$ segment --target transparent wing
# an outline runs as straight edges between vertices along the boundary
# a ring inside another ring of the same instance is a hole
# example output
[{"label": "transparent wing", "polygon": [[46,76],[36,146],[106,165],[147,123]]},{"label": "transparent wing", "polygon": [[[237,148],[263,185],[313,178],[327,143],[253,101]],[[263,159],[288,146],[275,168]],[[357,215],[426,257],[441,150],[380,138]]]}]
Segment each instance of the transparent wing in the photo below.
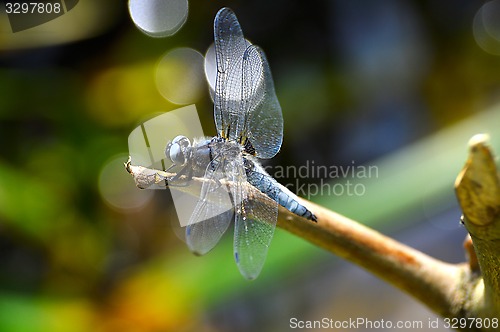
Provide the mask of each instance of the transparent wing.
[{"label": "transparent wing", "polygon": [[243,200],[241,206],[240,213],[235,213],[234,251],[235,259],[241,274],[246,278],[250,280],[255,279],[260,273],[266,258],[268,249],[275,230],[278,212],[278,206],[276,202],[259,194],[259,198],[253,198],[250,190],[248,199]]},{"label": "transparent wing", "polygon": [[249,139],[256,153],[256,156],[260,158],[272,158],[279,150],[281,146],[283,137],[283,121],[281,108],[274,89],[274,85],[268,62],[264,53],[258,46],[250,45],[246,50],[243,59],[243,100],[241,104],[241,113],[245,114],[244,132],[242,134],[243,138]]},{"label": "transparent wing", "polygon": [[240,116],[239,111],[242,98],[242,62],[245,51],[250,44],[244,37],[239,23],[234,13],[228,8],[223,8],[217,13],[214,24],[214,34],[217,69],[216,86],[214,100],[214,114],[216,126],[219,136],[234,140],[238,139],[244,124],[244,118]]},{"label": "transparent wing", "polygon": [[197,255],[203,255],[210,251],[218,242],[227,229],[233,217],[233,203],[225,184],[221,182],[225,177],[224,159],[220,158],[214,158],[209,164],[206,171],[205,176],[206,181],[202,185],[200,197],[189,220],[186,230],[186,242],[190,250]]},{"label": "transparent wing", "polygon": [[273,81],[268,62],[262,50],[245,39],[238,21],[234,13],[229,8],[222,8],[217,15],[214,24],[215,37],[215,49],[217,68],[216,86],[214,100],[214,115],[217,129],[220,136],[245,144],[248,139],[256,152],[256,156],[263,158],[271,158],[278,152],[281,146],[283,134],[283,122],[281,108],[275,93]]}]

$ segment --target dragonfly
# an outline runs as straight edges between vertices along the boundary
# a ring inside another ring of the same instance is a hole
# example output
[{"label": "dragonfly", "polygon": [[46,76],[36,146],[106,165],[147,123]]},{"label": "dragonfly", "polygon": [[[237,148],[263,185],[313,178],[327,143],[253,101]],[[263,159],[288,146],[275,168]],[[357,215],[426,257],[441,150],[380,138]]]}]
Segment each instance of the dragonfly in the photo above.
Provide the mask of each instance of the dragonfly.
[{"label": "dragonfly", "polygon": [[214,96],[214,114],[217,136],[192,140],[182,135],[177,136],[166,145],[165,154],[174,167],[180,169],[174,177],[169,180],[169,185],[180,183],[195,176],[204,177],[199,198],[185,230],[185,239],[190,250],[197,255],[204,255],[215,247],[232,222],[234,222],[234,258],[241,274],[248,279],[255,279],[261,272],[276,225],[279,204],[300,217],[316,222],[317,218],[309,209],[298,202],[298,197],[267,173],[259,160],[272,158],[279,152],[283,139],[283,120],[281,108],[275,92],[269,65],[264,52],[257,46],[246,40],[236,16],[230,8],[222,8],[216,15],[214,26],[216,65],[217,69]]}]

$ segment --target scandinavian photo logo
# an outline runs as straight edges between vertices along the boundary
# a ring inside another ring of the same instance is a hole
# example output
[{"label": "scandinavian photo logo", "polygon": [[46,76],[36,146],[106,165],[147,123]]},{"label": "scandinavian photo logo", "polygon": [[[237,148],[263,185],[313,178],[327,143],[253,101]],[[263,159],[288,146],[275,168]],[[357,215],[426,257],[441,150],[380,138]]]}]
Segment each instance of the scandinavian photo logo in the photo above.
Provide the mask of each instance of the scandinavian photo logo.
[{"label": "scandinavian photo logo", "polygon": [[379,168],[375,165],[358,165],[353,159],[349,165],[319,165],[313,160],[307,160],[304,165],[296,166],[284,166],[278,165],[274,166],[270,165],[264,166],[265,170],[286,187],[299,196],[309,199],[315,196],[329,196],[333,195],[338,196],[363,196],[366,192],[366,187],[363,181],[370,178],[379,178]]}]

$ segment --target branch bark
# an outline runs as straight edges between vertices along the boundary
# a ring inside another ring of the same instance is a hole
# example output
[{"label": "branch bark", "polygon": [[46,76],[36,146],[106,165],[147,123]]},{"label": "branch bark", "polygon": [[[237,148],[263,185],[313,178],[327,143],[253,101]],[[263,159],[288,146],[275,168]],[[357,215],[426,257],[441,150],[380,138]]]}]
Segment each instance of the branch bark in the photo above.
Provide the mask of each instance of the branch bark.
[{"label": "branch bark", "polygon": [[435,312],[444,317],[458,317],[461,305],[461,299],[456,295],[467,273],[466,265],[452,265],[435,259],[354,221],[346,217],[309,202],[302,200],[303,204],[314,212],[318,218],[317,225],[307,222],[284,209],[280,209],[280,217],[278,221],[278,226],[362,267],[421,301]]},{"label": "branch bark", "polygon": [[455,186],[458,199],[464,213],[464,223],[471,237],[474,253],[477,259],[484,286],[477,289],[477,300],[471,303],[472,307],[468,310],[475,312],[480,317],[500,317],[500,181],[492,151],[488,144],[488,135],[476,135],[469,141],[469,157],[464,168],[458,177]]},{"label": "branch bark", "polygon": [[[305,200],[301,199],[301,203],[307,207],[317,216],[318,222],[312,223],[280,207],[278,226],[362,267],[409,294],[443,317],[454,318],[500,318],[499,294],[500,266],[500,229],[499,225],[500,197],[500,185],[492,155],[484,142],[471,145],[470,157],[464,169],[457,180],[457,195],[465,215],[465,224],[471,235],[473,245],[466,241],[465,247],[471,262],[456,265],[440,261],[394,240],[353,220]],[[169,176],[175,175],[139,166],[131,166],[130,159],[125,165],[127,170],[133,177],[139,189],[155,185],[162,185]],[[192,184],[199,188],[205,179],[193,177]],[[478,327],[468,326],[464,331],[483,331]],[[478,168],[483,175],[478,176]]]}]

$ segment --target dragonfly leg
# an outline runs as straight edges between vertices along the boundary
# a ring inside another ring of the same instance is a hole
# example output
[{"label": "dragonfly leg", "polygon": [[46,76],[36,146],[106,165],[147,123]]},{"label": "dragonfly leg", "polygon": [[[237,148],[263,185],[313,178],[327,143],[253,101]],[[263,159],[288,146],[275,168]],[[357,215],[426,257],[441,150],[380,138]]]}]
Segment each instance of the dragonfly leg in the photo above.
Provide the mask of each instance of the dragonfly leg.
[{"label": "dragonfly leg", "polygon": [[[178,187],[184,187],[188,186],[190,181],[191,181],[193,172],[192,167],[187,166],[185,167],[184,167],[178,172],[173,176],[167,179],[167,186]],[[172,168],[172,167],[173,166],[169,167],[167,171]]]}]

